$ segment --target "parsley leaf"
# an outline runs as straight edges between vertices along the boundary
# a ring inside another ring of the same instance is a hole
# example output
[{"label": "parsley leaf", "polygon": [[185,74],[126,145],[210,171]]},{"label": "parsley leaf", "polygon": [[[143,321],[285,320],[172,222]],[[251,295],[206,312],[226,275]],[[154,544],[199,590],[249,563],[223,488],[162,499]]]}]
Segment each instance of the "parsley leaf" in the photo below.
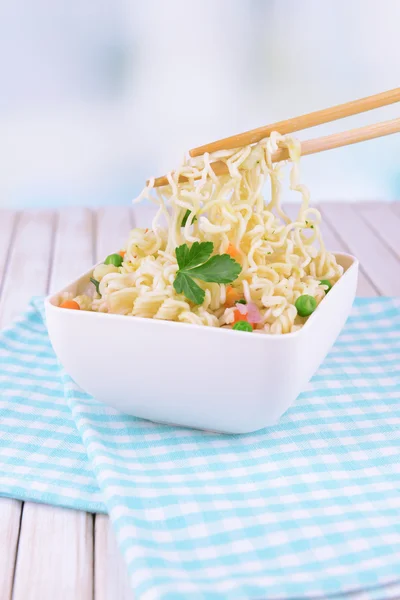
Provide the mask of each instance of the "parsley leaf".
[{"label": "parsley leaf", "polygon": [[211,255],[213,250],[213,242],[194,242],[190,249],[186,244],[177,247],[175,251],[178,264],[180,270],[187,270],[198,266],[206,262]]},{"label": "parsley leaf", "polygon": [[[188,208],[183,218],[181,223],[181,227],[185,227],[186,224],[189,217],[191,213],[191,212]],[[192,225],[197,219],[197,218],[195,215],[192,221]]]},{"label": "parsley leaf", "polygon": [[204,264],[198,266],[190,270],[190,275],[206,282],[225,283],[229,283],[235,280],[241,272],[241,265],[238,263],[227,254],[217,255],[212,257]]},{"label": "parsley leaf", "polygon": [[235,280],[241,272],[241,265],[231,258],[228,254],[211,256],[214,247],[212,242],[195,242],[190,249],[185,243],[178,247],[175,252],[179,268],[173,285],[177,293],[182,293],[195,304],[200,304],[204,301],[205,293],[203,289],[192,279],[195,278],[206,282],[225,283],[229,283]]},{"label": "parsley leaf", "polygon": [[176,248],[175,252],[179,268],[180,269],[184,268],[189,259],[189,247],[185,244],[182,245]]},{"label": "parsley leaf", "polygon": [[190,300],[195,304],[199,304],[203,303],[205,297],[205,293],[203,289],[185,273],[178,272],[176,279],[174,281],[174,287],[177,293],[182,293]]}]

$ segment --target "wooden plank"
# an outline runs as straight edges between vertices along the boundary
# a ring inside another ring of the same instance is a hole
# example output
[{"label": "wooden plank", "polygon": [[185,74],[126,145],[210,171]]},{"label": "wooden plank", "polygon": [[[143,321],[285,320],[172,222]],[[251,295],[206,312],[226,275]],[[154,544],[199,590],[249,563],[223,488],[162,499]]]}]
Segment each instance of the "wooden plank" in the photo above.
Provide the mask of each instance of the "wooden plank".
[{"label": "wooden plank", "polygon": [[52,212],[37,212],[29,211],[23,213],[18,221],[14,240],[9,257],[0,304],[0,328],[5,326],[17,315],[23,311],[32,296],[44,294],[47,290],[52,243],[54,216]]},{"label": "wooden plank", "polygon": [[25,503],[15,575],[13,600],[67,600],[93,600],[93,517],[86,513],[37,504]]},{"label": "wooden plank", "polygon": [[93,231],[93,215],[89,209],[81,208],[69,208],[60,212],[58,216],[57,233],[56,232],[51,277],[50,290],[56,292],[90,268],[94,264]]},{"label": "wooden plank", "polygon": [[128,238],[130,230],[132,227],[132,221],[129,206],[116,206],[114,207],[106,207],[102,208],[97,211],[97,226],[96,261],[102,260],[109,254],[117,252],[124,246]]},{"label": "wooden plank", "polygon": [[[0,303],[0,329],[8,324],[12,318],[24,309],[31,296],[35,294],[45,294],[47,289],[52,235],[53,215],[47,212],[43,213],[31,212],[24,213],[17,219],[14,235],[11,234],[15,218],[10,211],[2,212],[0,223],[0,262],[8,267],[3,270],[4,278]],[[14,500],[1,499],[0,522],[0,539],[7,544],[0,553],[0,598],[11,598],[11,590],[14,574],[14,568],[19,537],[22,503]],[[11,245],[7,253],[7,244],[12,241]]]},{"label": "wooden plank", "polygon": [[[4,498],[0,498],[0,539],[8,551],[0,551],[0,598],[9,599],[11,596],[18,541],[20,520],[22,503],[15,500]],[[17,213],[9,210],[0,210],[0,291],[1,291],[10,253]]]},{"label": "wooden plank", "polygon": [[117,545],[114,533],[108,516],[104,515],[96,515],[95,528],[95,600],[133,600],[133,593],[129,581],[127,569]]},{"label": "wooden plank", "polygon": [[17,217],[17,213],[15,211],[7,210],[0,210],[0,291],[2,287],[2,283],[8,263],[9,252],[11,248],[11,244],[14,232],[14,228]]},{"label": "wooden plank", "polygon": [[0,498],[0,538],[1,542],[0,555],[0,598],[3,600],[11,600],[15,565],[19,534],[21,511],[21,502],[12,499]]},{"label": "wooden plank", "polygon": [[[360,203],[356,209],[374,232],[376,236],[380,238],[382,242],[390,248],[400,261],[400,211],[398,215],[391,208],[390,204],[382,203]],[[400,262],[399,263],[399,276],[400,274]]]},{"label": "wooden plank", "polygon": [[[322,219],[320,227],[324,242],[327,249],[333,252],[338,252],[351,253],[351,251],[347,244],[345,243],[332,227],[322,214]],[[358,281],[357,292],[357,296],[370,297],[378,295],[378,291],[367,277],[362,268],[360,268]],[[293,204],[285,204],[284,209],[290,218],[295,219],[300,205],[291,203]],[[316,208],[322,212],[323,206],[317,206]]]},{"label": "wooden plank", "polygon": [[356,205],[337,203],[327,203],[322,206],[321,210],[325,217],[353,254],[358,257],[363,268],[368,277],[381,294],[391,296],[400,296],[400,277],[396,276],[399,271],[399,263],[393,254],[382,241],[370,228],[357,210]]},{"label": "wooden plank", "polygon": [[[13,599],[52,600],[56,598],[92,600],[93,582],[93,517],[86,513],[37,504],[25,503],[20,533]],[[92,216],[89,210],[73,208],[62,212],[52,223],[58,225],[54,235],[54,249],[50,275],[50,283],[53,290],[59,289],[66,283],[77,276],[93,263],[93,239]],[[44,264],[51,256],[51,251],[37,255],[37,261],[42,260],[42,268],[37,264],[38,272],[48,271]],[[39,225],[37,233],[32,225],[30,229],[30,239],[44,234],[42,222],[38,217],[35,222]],[[41,277],[42,288],[40,293],[45,293],[48,281]],[[19,283],[16,275],[15,284]]]}]

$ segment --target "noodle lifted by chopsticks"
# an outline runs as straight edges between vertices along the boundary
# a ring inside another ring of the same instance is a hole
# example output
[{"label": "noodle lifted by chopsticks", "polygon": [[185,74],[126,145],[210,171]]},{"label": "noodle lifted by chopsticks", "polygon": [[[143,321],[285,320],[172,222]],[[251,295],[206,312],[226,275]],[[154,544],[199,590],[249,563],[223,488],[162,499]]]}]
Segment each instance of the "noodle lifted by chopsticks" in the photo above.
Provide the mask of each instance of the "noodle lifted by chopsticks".
[{"label": "noodle lifted by chopsticks", "polygon": [[[85,295],[75,299],[83,309],[218,327],[231,325],[238,320],[251,321],[255,331],[276,334],[294,332],[306,321],[296,303],[301,296],[312,296],[319,304],[328,290],[321,280],[334,284],[344,271],[337,263],[334,255],[326,251],[320,232],[320,213],[309,205],[309,192],[299,181],[300,144],[293,137],[274,134],[253,146],[185,159],[181,167],[168,175],[169,186],[153,189],[151,181],[136,201],[148,197],[159,206],[151,230],[135,229],[130,233],[121,267],[104,263],[94,268],[93,277],[100,284],[92,299]],[[191,247],[194,242],[213,242],[213,254],[230,254],[242,267],[239,276],[230,285],[195,280],[205,293],[203,304],[194,304],[183,294],[178,294],[174,287],[178,267],[175,250],[184,243]],[[280,147],[287,147],[291,159],[290,188],[300,193],[302,201],[296,221],[292,222],[280,206],[281,185],[284,163],[273,164],[270,157]],[[210,165],[215,160],[226,162],[230,174],[216,176]],[[271,191],[269,202],[262,195],[264,184],[269,181]],[[180,176],[186,177],[188,182],[178,183]]]}]

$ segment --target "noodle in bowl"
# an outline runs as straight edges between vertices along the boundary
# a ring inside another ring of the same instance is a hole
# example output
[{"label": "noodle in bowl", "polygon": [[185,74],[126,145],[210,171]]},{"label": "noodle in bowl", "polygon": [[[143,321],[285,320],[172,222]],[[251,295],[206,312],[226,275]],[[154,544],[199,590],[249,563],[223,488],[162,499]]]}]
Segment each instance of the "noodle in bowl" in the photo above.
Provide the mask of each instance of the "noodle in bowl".
[{"label": "noodle in bowl", "polygon": [[[101,264],[94,268],[93,276],[97,289],[92,285],[74,299],[79,309],[207,326],[231,328],[238,320],[250,321],[253,332],[271,334],[285,334],[294,332],[303,326],[307,318],[298,308],[298,298],[311,297],[317,306],[342,275],[343,267],[338,264],[334,255],[326,250],[320,231],[321,214],[309,205],[309,191],[299,180],[300,143],[292,137],[275,133],[258,144],[228,151],[221,151],[195,158],[186,158],[178,169],[168,174],[168,185],[155,189],[153,179],[135,202],[149,198],[158,208],[150,229],[134,229],[130,234],[119,264]],[[179,270],[176,249],[183,245],[189,247],[211,241],[213,256],[228,254],[240,265],[240,274],[229,284],[195,279],[196,285],[202,290],[203,300],[197,304],[174,286]],[[272,163],[272,154],[281,147],[287,148],[291,161],[290,188],[300,195],[301,203],[296,221],[292,221],[281,208],[281,189],[285,163]],[[217,176],[210,165],[215,161],[221,161],[226,164],[227,174]],[[269,197],[264,199],[263,190],[268,182],[270,187]],[[60,296],[60,302],[73,298],[70,293]]]}]

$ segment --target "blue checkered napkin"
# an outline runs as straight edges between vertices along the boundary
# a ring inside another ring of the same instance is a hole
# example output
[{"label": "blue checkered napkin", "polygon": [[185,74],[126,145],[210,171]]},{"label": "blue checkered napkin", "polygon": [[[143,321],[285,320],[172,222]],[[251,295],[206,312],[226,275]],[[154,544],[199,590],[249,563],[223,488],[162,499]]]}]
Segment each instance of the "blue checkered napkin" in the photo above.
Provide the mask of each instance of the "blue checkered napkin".
[{"label": "blue checkered napkin", "polygon": [[[29,479],[45,487],[38,499],[71,506],[73,502],[100,504],[97,490],[75,428],[76,423],[105,505],[112,518],[138,600],[306,598],[363,589],[367,600],[389,598],[393,588],[378,588],[400,578],[400,469],[398,456],[400,430],[400,301],[388,299],[359,300],[341,337],[306,390],[277,426],[246,436],[226,436],[158,425],[124,416],[84,395],[64,374],[64,391],[73,419],[60,401],[59,372],[49,349],[46,334],[33,310],[2,337],[0,358],[8,357],[11,371],[1,367],[3,389],[0,406],[6,418],[0,420],[1,454],[8,494],[29,498],[38,491]],[[38,412],[37,408],[47,394],[47,403]],[[34,354],[41,352],[40,368]]]},{"label": "blue checkered napkin", "polygon": [[[47,335],[47,331],[41,316],[33,302],[26,313],[0,334],[0,495],[25,500],[32,500],[72,508],[104,513],[105,508],[85,450],[65,399],[61,373]],[[44,307],[41,300],[37,307]]]},{"label": "blue checkered napkin", "polygon": [[130,571],[132,583],[137,599],[182,599],[304,598],[369,588],[371,597],[385,598],[384,592],[377,596],[371,589],[399,578],[400,570],[400,427],[400,301],[391,299],[359,300],[338,342],[307,389],[276,426],[251,435],[226,436],[164,426],[126,417],[83,396],[68,377],[65,382],[72,413],[80,431]]}]

